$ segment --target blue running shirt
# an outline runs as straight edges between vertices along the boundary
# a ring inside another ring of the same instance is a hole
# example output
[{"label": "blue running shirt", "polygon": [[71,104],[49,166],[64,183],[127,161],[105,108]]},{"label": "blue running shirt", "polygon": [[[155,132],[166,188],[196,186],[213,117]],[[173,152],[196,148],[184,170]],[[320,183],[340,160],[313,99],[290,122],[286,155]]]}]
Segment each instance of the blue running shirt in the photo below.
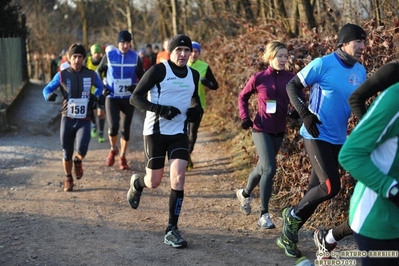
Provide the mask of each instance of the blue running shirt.
[{"label": "blue running shirt", "polygon": [[[352,66],[345,65],[334,52],[321,58],[317,58],[311,62],[297,74],[304,87],[310,86],[309,106],[309,110],[318,117],[322,124],[317,125],[320,133],[317,139],[325,141],[334,144],[342,144],[346,141],[348,121],[351,111],[350,107],[348,103],[348,99],[352,92],[360,86],[366,79],[366,71],[363,65],[357,63]],[[306,139],[314,139],[307,131],[303,124],[299,133]]]}]

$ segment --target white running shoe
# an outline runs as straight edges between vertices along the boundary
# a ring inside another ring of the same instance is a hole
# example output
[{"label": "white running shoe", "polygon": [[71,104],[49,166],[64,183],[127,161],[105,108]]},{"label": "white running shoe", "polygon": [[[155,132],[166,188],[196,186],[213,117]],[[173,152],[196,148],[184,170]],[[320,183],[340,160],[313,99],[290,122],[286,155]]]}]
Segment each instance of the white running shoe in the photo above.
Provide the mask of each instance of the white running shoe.
[{"label": "white running shoe", "polygon": [[252,200],[252,198],[250,197],[245,198],[242,193],[244,189],[240,189],[236,191],[236,195],[238,199],[240,202],[240,208],[241,212],[245,214],[245,215],[249,215],[251,212],[251,208],[250,203]]},{"label": "white running shoe", "polygon": [[262,229],[270,229],[275,228],[275,226],[271,220],[269,213],[266,213],[262,215],[258,221],[258,226]]}]

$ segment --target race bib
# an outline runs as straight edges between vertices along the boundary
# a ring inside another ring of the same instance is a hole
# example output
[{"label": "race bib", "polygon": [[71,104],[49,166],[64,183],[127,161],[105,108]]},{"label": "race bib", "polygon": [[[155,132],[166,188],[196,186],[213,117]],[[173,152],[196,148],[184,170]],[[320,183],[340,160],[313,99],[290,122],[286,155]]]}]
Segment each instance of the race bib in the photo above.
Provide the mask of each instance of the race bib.
[{"label": "race bib", "polygon": [[115,79],[114,84],[114,96],[122,97],[125,96],[130,96],[131,94],[128,90],[128,88],[132,85],[131,80],[132,79]]},{"label": "race bib", "polygon": [[275,113],[276,111],[276,101],[274,100],[267,100],[266,103],[266,113]]},{"label": "race bib", "polygon": [[68,111],[67,116],[71,118],[76,118],[80,119],[82,118],[86,118],[87,114],[88,100],[88,98],[72,98],[68,100]]}]

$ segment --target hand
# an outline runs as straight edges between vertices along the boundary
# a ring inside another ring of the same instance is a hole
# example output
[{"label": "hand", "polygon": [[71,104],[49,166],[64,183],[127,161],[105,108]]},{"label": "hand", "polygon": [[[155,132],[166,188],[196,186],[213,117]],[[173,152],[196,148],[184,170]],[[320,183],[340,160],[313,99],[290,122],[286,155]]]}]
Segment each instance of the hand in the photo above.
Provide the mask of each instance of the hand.
[{"label": "hand", "polygon": [[289,117],[295,119],[295,120],[300,118],[300,117],[299,113],[295,110],[291,110],[293,111],[288,112],[287,117]]},{"label": "hand", "polygon": [[243,129],[247,129],[253,126],[253,122],[250,120],[252,119],[246,118],[244,120],[243,118],[241,125]]},{"label": "hand", "polygon": [[203,85],[209,88],[213,85],[211,83],[208,79],[204,78],[200,78],[202,79],[200,80],[202,85]]},{"label": "hand", "polygon": [[56,99],[58,95],[55,93],[54,92],[50,93],[47,97],[47,101],[49,101],[54,102]]},{"label": "hand", "polygon": [[136,86],[137,85],[133,84],[131,85],[126,89],[130,92],[133,93],[134,89],[135,91]]},{"label": "hand", "polygon": [[202,110],[200,108],[196,107],[190,107],[192,108],[188,108],[187,113],[186,111],[187,119],[190,122],[196,122],[200,120],[202,116]]},{"label": "hand", "polygon": [[91,94],[90,93],[89,103],[89,107],[90,105],[91,109],[97,109],[98,98],[95,95]]},{"label": "hand", "polygon": [[111,94],[111,91],[106,88],[104,88],[102,92],[102,94],[105,98],[106,97]]},{"label": "hand", "polygon": [[308,132],[312,137],[317,138],[319,134],[319,130],[318,129],[317,124],[322,124],[320,120],[317,117],[317,116],[311,113],[309,113],[302,118],[304,125]]},{"label": "hand", "polygon": [[170,120],[172,119],[179,114],[181,114],[180,110],[178,108],[171,106],[162,106],[159,115],[162,117],[168,120]]}]

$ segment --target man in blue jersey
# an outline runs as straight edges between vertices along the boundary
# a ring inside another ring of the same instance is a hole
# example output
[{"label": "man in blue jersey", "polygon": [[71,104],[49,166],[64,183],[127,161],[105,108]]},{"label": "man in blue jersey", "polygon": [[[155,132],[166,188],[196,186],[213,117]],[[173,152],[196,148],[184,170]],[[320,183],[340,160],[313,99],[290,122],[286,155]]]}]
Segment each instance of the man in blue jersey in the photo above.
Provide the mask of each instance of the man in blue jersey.
[{"label": "man in blue jersey", "polygon": [[[86,49],[81,45],[76,43],[71,45],[68,51],[68,65],[56,74],[47,86],[43,90],[43,96],[46,101],[55,101],[57,97],[55,91],[59,88],[63,99],[62,104],[61,116],[60,137],[61,144],[63,151],[63,166],[66,177],[64,184],[64,191],[67,192],[73,191],[74,181],[72,174],[72,170],[73,166],[76,179],[81,179],[83,175],[83,169],[82,162],[88,151],[90,140],[90,126],[93,113],[93,108],[103,89],[103,85],[101,80],[94,71],[90,70],[83,65],[84,59],[86,56]],[[90,89],[94,86],[94,90]],[[73,157],[75,151],[75,157]]]},{"label": "man in blue jersey", "polygon": [[118,133],[121,124],[121,135],[120,142],[121,148],[119,160],[120,169],[124,170],[129,169],[125,155],[126,153],[130,137],[130,128],[135,107],[129,104],[129,99],[138,81],[142,76],[144,72],[141,61],[137,53],[131,50],[132,35],[127,31],[123,30],[118,33],[118,49],[114,49],[107,52],[101,61],[96,71],[101,78],[104,71],[106,74],[106,84],[103,93],[106,97],[105,106],[109,128],[108,132],[111,149],[106,159],[106,166],[113,166],[115,162],[115,156],[119,154],[119,149],[117,145]]},{"label": "man in blue jersey", "polygon": [[[359,26],[352,24],[346,24],[341,29],[338,35],[338,47],[335,52],[312,61],[293,78],[287,85],[287,92],[291,102],[302,118],[303,124],[300,130],[312,167],[308,190],[297,206],[290,207],[283,210],[283,228],[281,236],[277,240],[277,245],[285,250],[285,254],[290,257],[300,257],[302,252],[297,248],[298,236],[298,231],[314,212],[319,204],[336,196],[340,190],[340,177],[338,167],[338,155],[341,148],[346,139],[348,122],[351,112],[348,99],[352,92],[366,80],[366,70],[359,62],[365,47],[366,32]],[[302,89],[310,87],[309,105],[305,104],[300,97]]]}]

